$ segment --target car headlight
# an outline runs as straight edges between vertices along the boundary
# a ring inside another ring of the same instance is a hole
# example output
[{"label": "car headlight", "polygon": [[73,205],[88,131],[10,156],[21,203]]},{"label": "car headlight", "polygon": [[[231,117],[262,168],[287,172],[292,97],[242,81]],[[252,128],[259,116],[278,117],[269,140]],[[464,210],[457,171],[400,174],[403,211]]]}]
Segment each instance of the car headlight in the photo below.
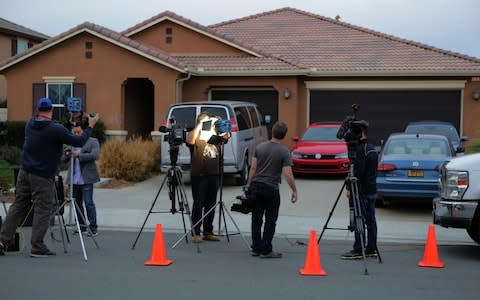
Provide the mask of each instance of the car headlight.
[{"label": "car headlight", "polygon": [[294,158],[302,158],[302,154],[298,152],[291,152],[291,157]]},{"label": "car headlight", "polygon": [[456,199],[461,200],[464,194],[468,187],[469,183],[469,176],[467,171],[447,171],[445,178],[443,193],[444,191],[444,197],[448,199]]},{"label": "car headlight", "polygon": [[337,159],[344,158],[348,158],[348,152],[343,152],[345,153],[342,153],[335,155],[336,160]]}]

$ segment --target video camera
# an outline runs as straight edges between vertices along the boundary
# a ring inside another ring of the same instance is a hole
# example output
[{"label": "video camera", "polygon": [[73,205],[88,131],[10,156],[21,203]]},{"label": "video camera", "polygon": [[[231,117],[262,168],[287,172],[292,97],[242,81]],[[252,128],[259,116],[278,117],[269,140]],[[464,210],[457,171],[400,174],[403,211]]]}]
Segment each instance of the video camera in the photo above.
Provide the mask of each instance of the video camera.
[{"label": "video camera", "polygon": [[176,124],[176,120],[174,118],[170,118],[169,121],[170,127],[163,126],[160,126],[159,131],[163,133],[167,133],[164,137],[164,141],[168,142],[170,146],[179,146],[184,142],[186,142],[186,136],[187,130],[184,128]]},{"label": "video camera", "polygon": [[362,130],[368,129],[369,123],[365,120],[358,120],[356,114],[360,107],[357,103],[352,105],[353,115],[347,115],[343,121],[341,126],[337,132],[336,138],[340,139],[344,139],[347,143],[349,160],[351,161],[355,159],[355,155],[356,147],[359,142],[362,135]]},{"label": "video camera", "polygon": [[186,142],[186,136],[187,130],[184,128],[176,124],[176,120],[174,118],[170,118],[169,121],[170,127],[160,126],[159,131],[166,134],[164,137],[164,141],[168,141],[170,147],[169,149],[171,165],[176,165],[178,158],[179,151],[179,147],[182,143]]},{"label": "video camera", "polygon": [[[70,129],[74,127],[79,126],[86,127],[88,124],[88,119],[84,117],[84,106],[81,98],[75,97],[68,97],[66,101],[66,111],[70,114],[70,118],[68,122],[65,126]],[[95,117],[96,113],[90,111],[89,116],[91,117]]]},{"label": "video camera", "polygon": [[252,209],[253,203],[255,199],[254,197],[254,193],[250,190],[248,188],[244,187],[243,191],[244,193],[243,194],[236,197],[236,201],[232,204],[231,209],[231,211],[238,212],[245,214],[251,213]]}]

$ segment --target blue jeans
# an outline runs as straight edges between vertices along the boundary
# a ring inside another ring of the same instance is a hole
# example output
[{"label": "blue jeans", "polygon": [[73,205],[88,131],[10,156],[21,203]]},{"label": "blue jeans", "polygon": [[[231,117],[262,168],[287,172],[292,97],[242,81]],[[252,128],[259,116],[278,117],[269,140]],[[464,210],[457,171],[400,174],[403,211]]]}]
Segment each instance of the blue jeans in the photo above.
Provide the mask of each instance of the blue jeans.
[{"label": "blue jeans", "polygon": [[[376,194],[372,194],[368,195],[360,195],[360,203],[362,214],[364,218],[364,223],[366,227],[367,235],[365,250],[367,252],[373,252],[377,250],[377,226],[375,214],[375,208]],[[362,251],[361,244],[360,235],[355,231],[355,241],[353,247],[354,251],[359,253]],[[365,242],[365,229],[362,238]]]},{"label": "blue jeans", "polygon": [[78,206],[80,210],[77,210],[77,218],[82,229],[86,228],[84,220],[80,214],[80,211],[85,218],[85,212],[83,204],[84,201],[87,213],[87,217],[89,222],[89,226],[92,231],[97,231],[96,209],[95,205],[93,201],[93,184],[89,184],[77,185],[73,184],[73,195]]},{"label": "blue jeans", "polygon": [[[217,192],[219,188],[219,175],[207,175],[205,176],[191,176],[191,182],[193,199],[192,216],[192,223],[195,224],[201,220],[203,215],[203,234],[208,235],[213,234],[213,222],[215,214],[215,210],[213,210],[207,215],[206,213],[212,209],[216,204]],[[194,227],[194,233],[199,236],[200,233],[200,228],[202,221]]]},{"label": "blue jeans", "polygon": [[[270,253],[272,250],[272,242],[276,227],[276,222],[278,218],[280,203],[280,194],[278,188],[273,187],[263,183],[253,182],[251,188],[255,196],[255,200],[252,209],[252,222],[251,226],[252,234],[252,250],[257,253],[266,254]],[[265,216],[265,223],[263,227],[263,236],[262,233],[263,216]]]}]

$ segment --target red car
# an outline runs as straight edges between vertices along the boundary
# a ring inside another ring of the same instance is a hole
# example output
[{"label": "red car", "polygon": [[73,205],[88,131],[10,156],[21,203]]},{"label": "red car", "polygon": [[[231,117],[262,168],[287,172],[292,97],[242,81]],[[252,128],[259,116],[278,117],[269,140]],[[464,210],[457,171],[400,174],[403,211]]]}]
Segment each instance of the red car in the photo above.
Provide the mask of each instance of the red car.
[{"label": "red car", "polygon": [[341,125],[341,122],[317,122],[310,125],[301,138],[293,136],[292,140],[296,143],[291,150],[291,154],[293,162],[292,170],[295,175],[302,174],[347,174],[349,161],[347,146],[344,140],[337,139],[336,134]]}]

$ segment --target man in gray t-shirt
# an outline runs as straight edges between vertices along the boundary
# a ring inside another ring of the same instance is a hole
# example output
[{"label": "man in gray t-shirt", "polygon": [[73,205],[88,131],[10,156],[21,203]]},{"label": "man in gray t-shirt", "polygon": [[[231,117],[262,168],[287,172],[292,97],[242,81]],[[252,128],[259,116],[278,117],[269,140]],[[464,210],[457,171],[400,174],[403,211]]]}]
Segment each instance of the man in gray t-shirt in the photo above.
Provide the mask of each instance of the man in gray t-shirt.
[{"label": "man in gray t-shirt", "polygon": [[[292,162],[289,150],[281,142],[285,136],[288,129],[285,123],[281,122],[276,122],[272,129],[272,140],[257,145],[252,162],[247,185],[255,196],[255,200],[252,209],[252,255],[264,258],[280,258],[283,254],[272,251],[272,242],[275,230],[280,204],[280,200],[279,185],[281,181],[282,171],[285,176],[287,182],[292,190],[291,203],[297,202],[297,193],[294,179],[291,167]],[[265,215],[265,222],[262,238],[262,223]]]}]

